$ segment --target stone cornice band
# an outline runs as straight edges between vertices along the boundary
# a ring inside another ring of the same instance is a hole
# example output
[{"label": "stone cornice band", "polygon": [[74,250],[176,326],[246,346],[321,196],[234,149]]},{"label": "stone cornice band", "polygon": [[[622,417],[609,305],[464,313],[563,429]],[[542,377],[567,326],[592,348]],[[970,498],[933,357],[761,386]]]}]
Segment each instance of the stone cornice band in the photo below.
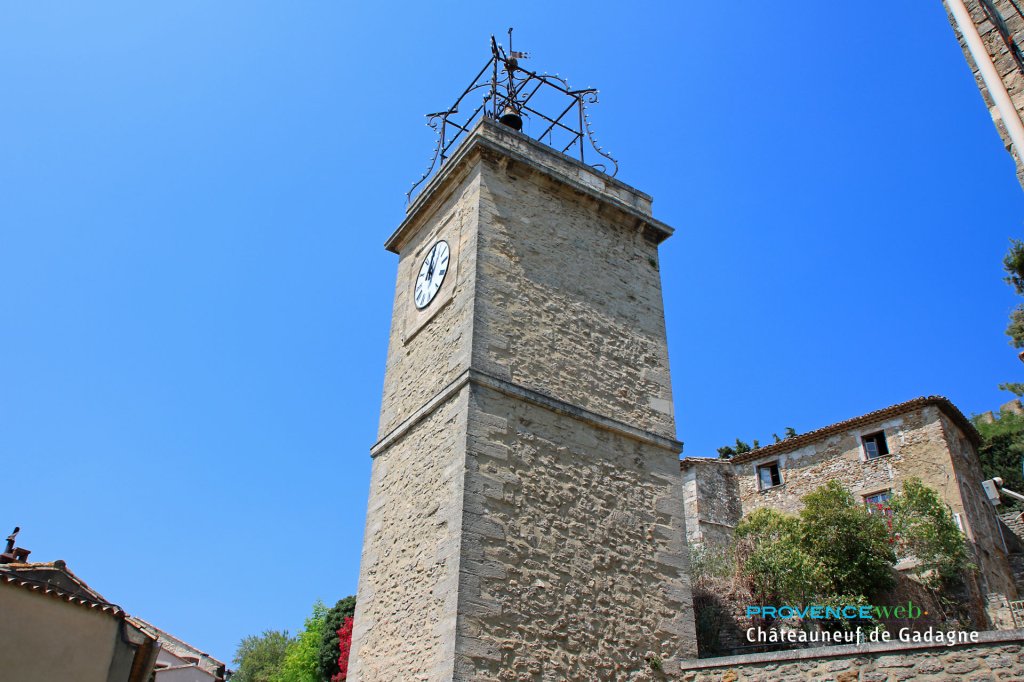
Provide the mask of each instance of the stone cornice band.
[{"label": "stone cornice band", "polygon": [[642,443],[677,453],[682,452],[683,444],[679,441],[644,430],[582,408],[475,369],[467,369],[370,448],[371,457],[375,457],[396,442],[421,421],[459,392],[467,383],[481,386],[524,401],[593,426]]}]

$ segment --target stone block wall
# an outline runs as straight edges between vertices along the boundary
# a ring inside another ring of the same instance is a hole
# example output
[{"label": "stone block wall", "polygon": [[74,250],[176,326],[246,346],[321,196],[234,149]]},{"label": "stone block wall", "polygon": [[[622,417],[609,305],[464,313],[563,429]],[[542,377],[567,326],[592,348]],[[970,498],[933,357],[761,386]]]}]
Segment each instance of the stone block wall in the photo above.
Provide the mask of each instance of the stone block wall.
[{"label": "stone block wall", "polygon": [[700,545],[724,545],[731,542],[734,530],[742,515],[737,478],[732,464],[725,460],[706,458],[686,458],[681,461],[683,484],[684,507],[686,516],[687,541],[690,546]]},{"label": "stone block wall", "polygon": [[[626,192],[612,180],[538,148],[516,133],[500,127],[490,132],[523,155],[485,154],[482,176],[479,256],[473,358],[474,368],[583,408],[669,438],[676,438],[657,246],[659,239],[641,227],[635,215],[616,209],[618,203],[599,200],[577,189],[574,182],[604,182],[605,191]],[[565,166],[552,178],[545,165],[560,160]],[[646,197],[631,189],[630,204],[644,203]]]},{"label": "stone block wall", "polygon": [[965,527],[974,552],[982,592],[986,594],[989,618],[997,626],[1012,627],[1008,602],[1017,599],[1017,592],[1008,555],[1008,546],[1003,536],[996,508],[990,503],[982,487],[983,476],[980,463],[974,448],[959,428],[944,414],[940,414],[945,441],[949,449],[951,461],[959,486],[959,490],[966,520]]},{"label": "stone block wall", "polygon": [[456,649],[456,679],[621,679],[656,659],[670,670],[681,655],[696,654],[678,459],[658,261],[658,243],[672,231],[649,217],[651,198],[512,131],[485,121],[480,131],[498,147],[482,149],[467,468],[459,606],[460,628]]},{"label": "stone block wall", "polygon": [[1024,552],[1024,512],[1015,509],[1015,511],[1003,512],[1000,513],[1000,519],[1003,524],[1002,530],[1009,549],[1011,553],[1017,553]]},{"label": "stone block wall", "polygon": [[901,682],[908,680],[927,682],[1014,682],[1024,679],[1024,631],[979,633],[978,643],[946,646],[932,644],[895,642],[852,646],[825,647],[760,654],[754,654],[683,662],[683,672],[678,679],[688,682],[774,682],[778,680],[818,682]]},{"label": "stone block wall", "polygon": [[[965,5],[985,45],[987,51],[1006,88],[1018,116],[1024,111],[1024,75],[1020,53],[1016,51],[1024,44],[1024,4],[1017,0],[964,0]],[[999,134],[1006,149],[1010,151],[1016,163],[1018,180],[1024,185],[1024,167],[1021,163],[1020,150],[1013,149],[1000,113],[985,85],[975,61],[971,55],[961,32],[949,9],[948,1],[944,0],[949,19]]]},{"label": "stone block wall", "polygon": [[348,679],[354,682],[365,680],[452,680],[456,624],[460,538],[461,534],[468,390],[466,386],[419,422],[373,461],[368,507]]},{"label": "stone block wall", "polygon": [[685,550],[677,452],[587,423],[587,415],[553,410],[502,390],[473,384],[471,399],[459,610],[463,625],[457,645],[456,680],[648,679],[650,659],[658,658],[666,671],[677,670],[679,657],[696,655],[693,611]]},{"label": "stone block wall", "polygon": [[[378,438],[383,439],[467,369],[470,363],[478,205],[480,190],[479,167],[468,166],[463,172],[446,179],[448,184],[439,190],[433,204],[407,218],[409,236],[402,240],[390,240],[389,247],[399,252],[392,319]],[[425,256],[434,243],[442,239],[448,242],[451,252],[449,271],[436,299],[421,312],[412,301],[416,277]]]},{"label": "stone block wall", "polygon": [[[400,256],[380,429],[376,443],[349,674],[352,682],[415,680],[655,679],[658,669],[678,670],[678,658],[696,654],[678,457],[658,265],[658,245],[672,230],[650,217],[650,197],[485,118],[413,203],[406,219],[386,244]],[[457,270],[428,307],[418,312],[410,299],[416,274],[426,250],[442,237],[450,243]]]}]

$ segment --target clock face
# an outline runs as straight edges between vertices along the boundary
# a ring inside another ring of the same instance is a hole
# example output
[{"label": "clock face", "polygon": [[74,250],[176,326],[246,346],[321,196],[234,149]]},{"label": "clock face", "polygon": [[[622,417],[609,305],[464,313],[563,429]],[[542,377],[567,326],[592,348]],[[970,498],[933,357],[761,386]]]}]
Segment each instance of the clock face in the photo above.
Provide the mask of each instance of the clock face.
[{"label": "clock face", "polygon": [[442,240],[435,243],[424,259],[415,282],[414,295],[415,304],[417,309],[423,309],[431,303],[440,289],[448,270],[450,257],[450,251],[448,243]]}]

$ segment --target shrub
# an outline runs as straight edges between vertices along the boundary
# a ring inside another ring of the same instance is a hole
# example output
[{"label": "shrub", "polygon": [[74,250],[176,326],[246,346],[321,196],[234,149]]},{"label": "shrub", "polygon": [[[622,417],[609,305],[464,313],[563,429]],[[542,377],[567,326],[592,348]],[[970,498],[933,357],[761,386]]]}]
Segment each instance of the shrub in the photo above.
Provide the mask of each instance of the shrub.
[{"label": "shrub", "polygon": [[318,600],[314,605],[312,614],[305,622],[305,628],[288,647],[280,672],[272,678],[270,682],[322,682],[317,665],[323,626],[327,610],[323,603]]},{"label": "shrub", "polygon": [[950,509],[941,499],[936,491],[923,484],[919,479],[913,478],[904,482],[901,492],[892,497],[890,504],[893,514],[893,530],[897,539],[896,546],[901,557],[914,557],[918,563],[912,570],[931,589],[936,589],[945,582],[958,581],[965,570],[972,568],[964,536],[955,523]]},{"label": "shrub", "polygon": [[346,620],[354,618],[355,604],[355,596],[349,596],[340,600],[327,612],[324,621],[318,655],[318,667],[321,680],[333,680],[338,673],[345,673],[345,668],[339,668],[339,632]]},{"label": "shrub", "polygon": [[804,603],[819,593],[824,577],[821,562],[814,556],[806,551],[801,541],[801,521],[796,517],[784,514],[773,509],[763,508],[754,511],[742,520],[735,531],[740,543],[737,552],[741,560],[741,571],[749,579],[752,595],[761,604]]},{"label": "shrub", "polygon": [[336,632],[339,644],[336,664],[338,671],[330,678],[330,682],[345,682],[347,679],[347,673],[351,644],[353,624],[353,617],[345,617],[341,627]]},{"label": "shrub", "polygon": [[805,551],[817,559],[823,568],[824,594],[872,596],[892,588],[895,583],[892,570],[896,560],[887,523],[881,516],[873,514],[837,481],[830,481],[803,498],[804,507],[800,510],[801,544]]}]

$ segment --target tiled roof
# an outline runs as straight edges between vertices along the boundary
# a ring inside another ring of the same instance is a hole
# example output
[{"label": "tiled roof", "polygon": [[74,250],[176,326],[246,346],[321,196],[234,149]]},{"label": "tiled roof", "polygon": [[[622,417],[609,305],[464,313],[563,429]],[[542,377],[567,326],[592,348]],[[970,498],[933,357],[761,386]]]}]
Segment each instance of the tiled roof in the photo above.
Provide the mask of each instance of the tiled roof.
[{"label": "tiled roof", "polygon": [[173,635],[137,616],[129,616],[129,620],[142,629],[148,631],[159,639],[164,649],[173,655],[180,657],[183,653],[197,655],[201,658],[199,667],[205,670],[223,667],[225,664],[204,651]]},{"label": "tiled roof", "polygon": [[[116,605],[102,600],[96,593],[91,590],[63,565],[63,561],[46,564],[8,564],[0,565],[0,584],[8,584],[77,605],[110,614],[115,617],[121,617],[125,615],[123,610]],[[40,570],[60,571],[85,589],[74,592],[59,588],[38,577]]]},{"label": "tiled roof", "polygon": [[942,410],[961,430],[964,434],[977,448],[981,443],[981,437],[973,425],[952,402],[942,396],[927,396],[914,399],[833,424],[737,455],[729,460],[734,463],[741,463],[768,456],[794,450],[834,434],[842,432],[926,406],[933,405]]},{"label": "tiled roof", "polygon": [[0,584],[9,584],[74,604],[108,613],[115,617],[124,618],[149,638],[158,642],[173,654],[195,654],[200,660],[198,664],[183,667],[195,667],[214,679],[222,679],[224,663],[187,643],[140,618],[127,615],[119,606],[109,602],[74,574],[62,560],[48,563],[18,563],[0,564]]},{"label": "tiled roof", "polygon": [[685,457],[680,459],[680,466],[685,469],[689,465],[695,464],[718,463],[727,465],[731,463],[730,459],[714,457]]}]

